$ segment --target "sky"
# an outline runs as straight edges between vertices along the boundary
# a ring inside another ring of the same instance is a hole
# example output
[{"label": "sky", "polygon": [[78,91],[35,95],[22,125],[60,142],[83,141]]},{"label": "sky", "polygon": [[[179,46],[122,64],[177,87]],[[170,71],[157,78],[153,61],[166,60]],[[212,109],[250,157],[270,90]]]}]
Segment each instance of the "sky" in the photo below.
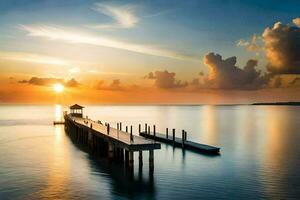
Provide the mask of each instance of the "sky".
[{"label": "sky", "polygon": [[[0,103],[50,103],[54,102],[96,104],[226,104],[280,101],[300,101],[300,2],[296,0],[279,1],[240,0],[174,0],[116,1],[72,0],[65,1],[57,0],[0,0]],[[59,93],[52,88],[56,84],[64,85],[64,91]]]}]

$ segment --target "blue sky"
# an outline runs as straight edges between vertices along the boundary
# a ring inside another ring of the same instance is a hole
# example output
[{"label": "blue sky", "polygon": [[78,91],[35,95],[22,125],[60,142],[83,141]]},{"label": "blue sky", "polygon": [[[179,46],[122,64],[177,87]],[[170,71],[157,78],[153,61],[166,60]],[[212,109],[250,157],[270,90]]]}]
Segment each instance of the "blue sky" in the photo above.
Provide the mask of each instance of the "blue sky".
[{"label": "blue sky", "polygon": [[[105,1],[83,0],[70,0],[66,1],[56,0],[1,0],[0,13],[0,51],[21,52],[46,55],[52,57],[61,57],[65,59],[73,59],[71,54],[66,53],[69,47],[73,54],[80,54],[80,61],[102,62],[114,71],[143,73],[160,68],[164,68],[182,74],[183,78],[190,77],[200,71],[208,71],[202,61],[204,55],[210,52],[220,53],[224,57],[237,56],[239,66],[243,66],[249,58],[257,58],[261,64],[265,66],[265,58],[261,55],[257,56],[254,52],[247,52],[242,48],[236,46],[236,42],[241,39],[249,40],[253,34],[261,35],[266,27],[272,27],[275,22],[280,21],[284,23],[290,23],[300,12],[300,2],[295,0],[283,1],[254,0],[248,1],[226,0],[206,0],[199,1],[195,0],[183,1],[176,0],[132,1]],[[165,50],[191,58],[186,60],[156,55],[152,55],[107,47],[103,48],[100,44],[96,47],[83,44],[78,44],[76,48],[62,42],[46,39],[42,37],[32,37],[29,32],[21,28],[22,25],[29,26],[41,26],[60,27],[76,32],[82,32],[94,35],[98,35],[131,44],[154,46],[158,50]],[[90,28],[89,25],[100,24],[112,24],[117,22],[111,15],[95,11],[95,4],[108,5],[114,7],[129,7],[137,19],[136,23],[125,28]],[[120,66],[120,63],[115,61],[114,57],[122,58],[124,66]],[[57,47],[64,49],[64,52],[55,51]],[[105,71],[104,66],[100,69]]]}]

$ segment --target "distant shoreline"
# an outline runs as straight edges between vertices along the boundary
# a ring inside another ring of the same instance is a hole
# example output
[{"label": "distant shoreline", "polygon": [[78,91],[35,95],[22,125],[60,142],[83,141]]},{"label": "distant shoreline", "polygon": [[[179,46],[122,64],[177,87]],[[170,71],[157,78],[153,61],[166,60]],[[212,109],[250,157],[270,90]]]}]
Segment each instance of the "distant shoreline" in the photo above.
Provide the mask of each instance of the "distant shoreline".
[{"label": "distant shoreline", "polygon": [[281,105],[286,106],[284,105],[291,106],[300,106],[300,102],[268,102],[264,103],[254,103],[250,105]]}]

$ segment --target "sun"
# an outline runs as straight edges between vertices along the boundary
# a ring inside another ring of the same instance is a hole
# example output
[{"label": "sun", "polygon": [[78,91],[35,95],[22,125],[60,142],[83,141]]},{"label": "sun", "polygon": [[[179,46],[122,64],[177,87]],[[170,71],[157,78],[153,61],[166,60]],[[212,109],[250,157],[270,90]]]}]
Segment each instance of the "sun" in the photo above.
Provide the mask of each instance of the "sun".
[{"label": "sun", "polygon": [[64,86],[62,84],[58,83],[53,85],[53,89],[56,93],[60,93],[63,92],[64,88]]}]

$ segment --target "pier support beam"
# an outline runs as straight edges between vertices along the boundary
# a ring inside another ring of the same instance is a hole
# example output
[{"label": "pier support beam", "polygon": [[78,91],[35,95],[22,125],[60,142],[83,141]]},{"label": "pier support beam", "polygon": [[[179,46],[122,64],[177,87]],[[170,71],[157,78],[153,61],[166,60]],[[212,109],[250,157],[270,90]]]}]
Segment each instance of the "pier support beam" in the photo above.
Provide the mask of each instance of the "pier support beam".
[{"label": "pier support beam", "polygon": [[114,147],[112,143],[110,141],[108,144],[108,157],[109,159],[113,159],[114,155]]},{"label": "pier support beam", "polygon": [[166,128],[166,137],[168,140],[168,128]]},{"label": "pier support beam", "polygon": [[139,124],[139,136],[141,132],[141,124]]},{"label": "pier support beam", "polygon": [[129,151],[127,150],[125,150],[125,164],[128,165],[129,159]]},{"label": "pier support beam", "polygon": [[91,131],[89,131],[88,134],[88,147],[92,149],[93,147],[93,136]]},{"label": "pier support beam", "polygon": [[182,148],[186,147],[185,146],[185,130],[182,130]]},{"label": "pier support beam", "polygon": [[124,162],[124,149],[120,148],[120,161],[123,162]]},{"label": "pier support beam", "polygon": [[172,130],[173,138],[173,145],[175,145],[175,129]]},{"label": "pier support beam", "polygon": [[143,155],[142,151],[139,151],[139,166],[143,166]]},{"label": "pier support beam", "polygon": [[153,171],[154,167],[154,151],[153,150],[149,150],[149,167],[150,171]]},{"label": "pier support beam", "polygon": [[129,151],[129,164],[128,162],[129,167],[133,167],[134,163],[134,152],[133,151]]}]

